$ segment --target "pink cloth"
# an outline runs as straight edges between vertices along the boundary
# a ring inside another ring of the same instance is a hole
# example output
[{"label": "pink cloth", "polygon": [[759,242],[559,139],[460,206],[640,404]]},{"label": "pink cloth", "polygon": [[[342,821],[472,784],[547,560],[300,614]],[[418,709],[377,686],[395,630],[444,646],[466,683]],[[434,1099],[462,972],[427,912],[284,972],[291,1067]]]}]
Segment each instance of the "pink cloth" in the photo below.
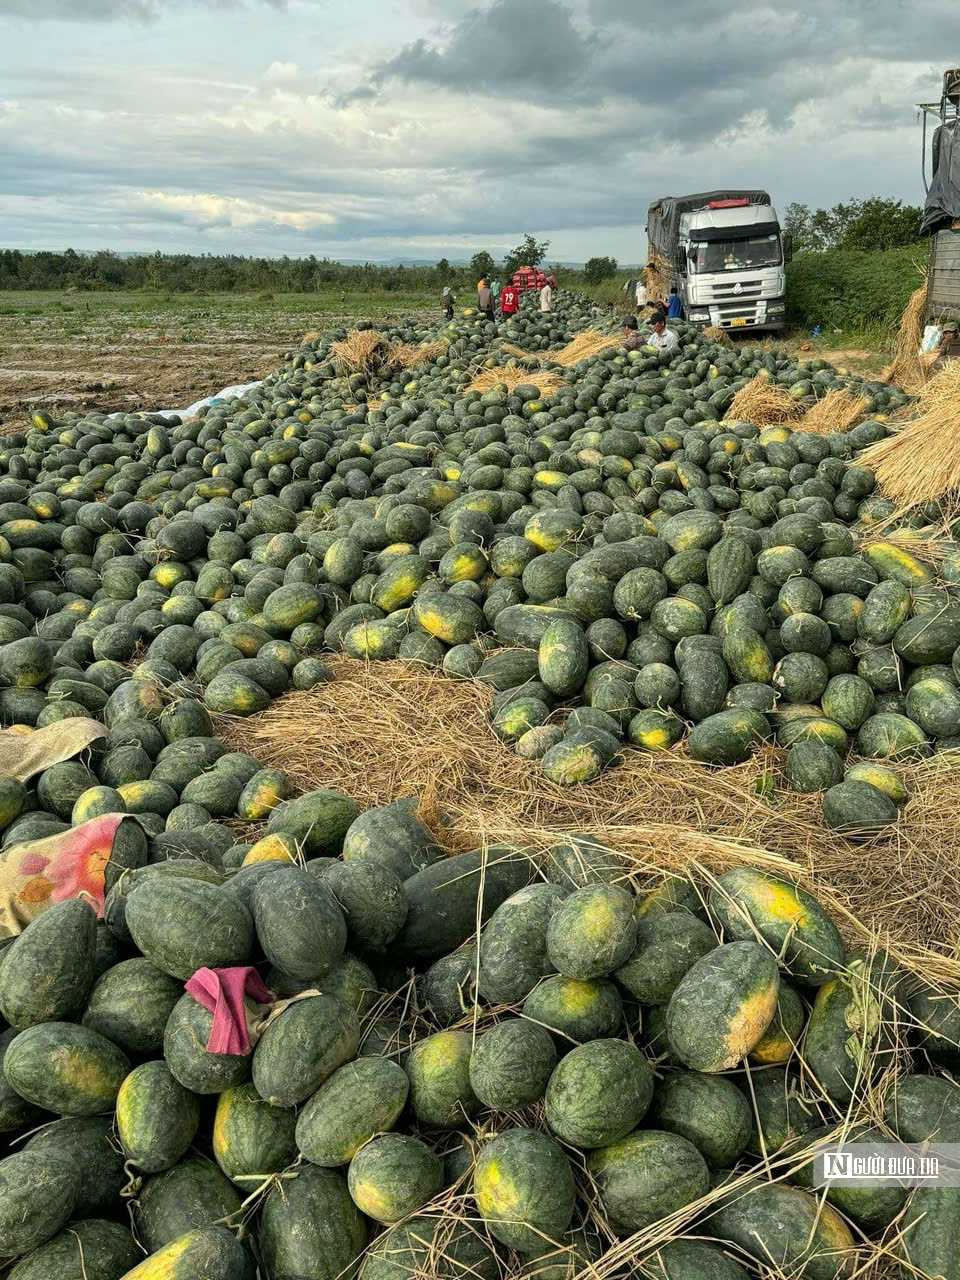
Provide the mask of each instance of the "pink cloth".
[{"label": "pink cloth", "polygon": [[[206,1047],[206,1052],[243,1056],[251,1051],[250,1029],[248,1025],[248,1001],[268,1005],[275,1000],[274,994],[267,989],[255,968],[249,966],[216,969],[201,968],[185,983],[185,991],[214,1015]],[[254,1010],[254,1023],[261,1021]]]}]

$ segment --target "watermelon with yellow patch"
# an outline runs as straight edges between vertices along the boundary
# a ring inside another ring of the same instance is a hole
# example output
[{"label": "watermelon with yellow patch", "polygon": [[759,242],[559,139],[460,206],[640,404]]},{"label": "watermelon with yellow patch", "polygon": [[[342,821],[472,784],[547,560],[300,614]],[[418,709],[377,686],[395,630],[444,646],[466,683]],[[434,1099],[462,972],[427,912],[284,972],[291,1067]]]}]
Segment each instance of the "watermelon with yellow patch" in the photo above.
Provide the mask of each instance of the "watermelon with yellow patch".
[{"label": "watermelon with yellow patch", "polygon": [[762,939],[793,978],[807,985],[818,986],[825,982],[843,966],[845,952],[844,944],[834,923],[814,897],[794,884],[753,867],[741,866],[725,872],[718,877],[708,896],[709,907],[728,940]]},{"label": "watermelon with yellow patch", "polygon": [[864,545],[862,552],[867,562],[871,564],[881,578],[896,581],[909,588],[913,588],[929,584],[933,579],[933,574],[930,568],[903,546],[884,541],[879,541]]},{"label": "watermelon with yellow patch", "polygon": [[569,1160],[557,1144],[540,1132],[525,1128],[511,1128],[493,1137],[482,1149],[477,1159],[474,1173],[473,1192],[477,1207],[490,1233],[508,1247],[524,1251],[540,1250],[549,1241],[560,1242],[572,1218],[575,1199],[574,1179]]},{"label": "watermelon with yellow patch", "polygon": [[482,631],[486,629],[486,621],[480,607],[465,596],[450,593],[432,592],[426,595],[418,595],[411,609],[411,617],[421,628],[444,643],[450,645],[469,643]]},{"label": "watermelon with yellow patch", "polygon": [[253,843],[244,856],[241,865],[246,866],[267,861],[277,861],[290,864],[296,863],[298,858],[298,850],[295,838],[288,833],[277,831],[268,834]]},{"label": "watermelon with yellow patch", "polygon": [[297,1151],[295,1139],[296,1116],[292,1110],[273,1106],[261,1098],[253,1085],[248,1083],[227,1089],[218,1096],[212,1138],[213,1154],[222,1171],[242,1189],[252,1192],[261,1184],[266,1176],[280,1172],[295,1160]]},{"label": "watermelon with yellow patch", "polygon": [[781,980],[778,994],[776,1012],[767,1030],[749,1054],[750,1061],[758,1065],[770,1065],[786,1063],[798,1047],[806,1018],[806,1009],[796,991],[786,982]]},{"label": "watermelon with yellow patch", "polygon": [[253,1280],[254,1268],[246,1248],[228,1228],[219,1226],[209,1226],[190,1232],[166,1245],[124,1275],[120,1280]]},{"label": "watermelon with yellow patch", "polygon": [[522,1009],[523,1016],[545,1028],[563,1041],[581,1042],[615,1035],[621,1026],[623,1015],[622,997],[614,983],[605,979],[581,981],[557,975],[548,978],[537,985],[524,1002]]},{"label": "watermelon with yellow patch", "polygon": [[775,960],[767,949],[755,943],[740,941],[721,945],[694,963],[677,985],[667,1007],[666,1020],[667,1034],[671,1049],[678,1060],[691,1069],[710,1073],[730,1070],[739,1064],[754,1048],[766,1031],[775,1014],[779,987],[779,974]]},{"label": "watermelon with yellow patch", "polygon": [[130,1068],[126,1055],[106,1038],[87,1027],[64,1022],[50,1021],[27,1028],[10,1043],[3,1058],[3,1067],[6,1080],[20,1096],[40,1107],[63,1116],[82,1116],[106,1113],[114,1109],[120,1088]]},{"label": "watermelon with yellow patch", "polygon": [[237,808],[237,816],[248,821],[257,821],[267,818],[274,808],[291,795],[290,785],[286,774],[280,769],[268,768],[259,771],[245,785],[240,795]]},{"label": "watermelon with yellow patch", "polygon": [[443,1162],[421,1139],[406,1134],[386,1133],[375,1137],[360,1148],[351,1160],[348,1172],[348,1187],[353,1201],[364,1215],[386,1225],[392,1225],[420,1209],[440,1191],[443,1181]]},{"label": "watermelon with yellow patch", "polygon": [[413,1114],[422,1124],[435,1128],[456,1128],[480,1107],[470,1085],[469,1067],[472,1049],[472,1037],[464,1031],[443,1031],[427,1037],[415,1045],[407,1056],[405,1068],[410,1084],[410,1104]]},{"label": "watermelon with yellow patch", "polygon": [[708,1221],[709,1232],[718,1239],[736,1245],[762,1266],[768,1266],[772,1258],[785,1274],[802,1275],[812,1280],[834,1280],[852,1274],[857,1261],[852,1234],[843,1217],[820,1196],[780,1183],[762,1182],[730,1198]]},{"label": "watermelon with yellow patch", "polygon": [[126,1077],[119,1091],[116,1103],[116,1119],[117,1133],[127,1159],[145,1173],[153,1174],[172,1167],[186,1153],[197,1131],[199,1114],[196,1096],[176,1081],[164,1061],[150,1061],[139,1066]]},{"label": "watermelon with yellow patch", "polygon": [[562,902],[552,916],[547,929],[546,946],[548,960],[564,977],[587,980],[611,974],[630,958],[636,942],[637,927],[634,915],[635,898],[618,885],[596,884],[575,891]]}]

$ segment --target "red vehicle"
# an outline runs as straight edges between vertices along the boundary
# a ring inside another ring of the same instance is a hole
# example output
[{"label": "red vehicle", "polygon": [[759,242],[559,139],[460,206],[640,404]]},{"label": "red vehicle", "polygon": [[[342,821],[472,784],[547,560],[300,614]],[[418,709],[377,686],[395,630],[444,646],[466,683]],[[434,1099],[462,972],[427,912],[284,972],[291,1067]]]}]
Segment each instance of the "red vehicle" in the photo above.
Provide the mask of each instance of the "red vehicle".
[{"label": "red vehicle", "polygon": [[547,282],[547,277],[541,269],[527,266],[521,266],[511,276],[510,283],[521,293],[533,290],[541,290]]}]

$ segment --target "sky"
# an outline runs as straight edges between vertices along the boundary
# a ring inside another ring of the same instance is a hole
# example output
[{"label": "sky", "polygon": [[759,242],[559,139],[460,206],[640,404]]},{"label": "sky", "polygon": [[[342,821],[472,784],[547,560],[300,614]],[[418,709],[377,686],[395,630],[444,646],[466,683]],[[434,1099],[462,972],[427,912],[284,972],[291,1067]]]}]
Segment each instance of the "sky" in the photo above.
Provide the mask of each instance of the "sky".
[{"label": "sky", "polygon": [[948,52],[960,50],[960,6],[940,0],[811,0],[799,7],[759,0],[672,0],[658,4],[628,0],[176,0],[0,0],[0,247],[327,256],[364,259],[468,257],[480,248],[501,255],[529,233],[551,241],[550,260],[579,261],[603,253],[633,264],[644,256],[646,206],[658,196],[725,186],[763,186],[781,210],[792,200],[825,207],[852,196],[887,195],[922,204],[921,135],[914,103],[937,98]]}]

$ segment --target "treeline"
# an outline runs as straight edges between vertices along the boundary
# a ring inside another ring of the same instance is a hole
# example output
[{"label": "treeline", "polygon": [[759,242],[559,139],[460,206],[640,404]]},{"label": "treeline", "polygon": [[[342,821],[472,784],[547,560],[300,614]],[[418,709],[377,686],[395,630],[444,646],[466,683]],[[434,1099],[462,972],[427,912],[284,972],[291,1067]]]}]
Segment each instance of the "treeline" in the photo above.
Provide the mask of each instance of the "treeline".
[{"label": "treeline", "polygon": [[405,266],[385,264],[343,264],[318,257],[273,259],[232,255],[151,254],[123,256],[107,251],[83,255],[70,249],[62,253],[0,250],[0,290],[56,290],[73,289],[85,291],[148,290],[173,293],[206,292],[256,292],[309,293],[337,289],[347,292],[436,292],[445,284],[467,282],[468,268],[452,269],[448,264]]}]

